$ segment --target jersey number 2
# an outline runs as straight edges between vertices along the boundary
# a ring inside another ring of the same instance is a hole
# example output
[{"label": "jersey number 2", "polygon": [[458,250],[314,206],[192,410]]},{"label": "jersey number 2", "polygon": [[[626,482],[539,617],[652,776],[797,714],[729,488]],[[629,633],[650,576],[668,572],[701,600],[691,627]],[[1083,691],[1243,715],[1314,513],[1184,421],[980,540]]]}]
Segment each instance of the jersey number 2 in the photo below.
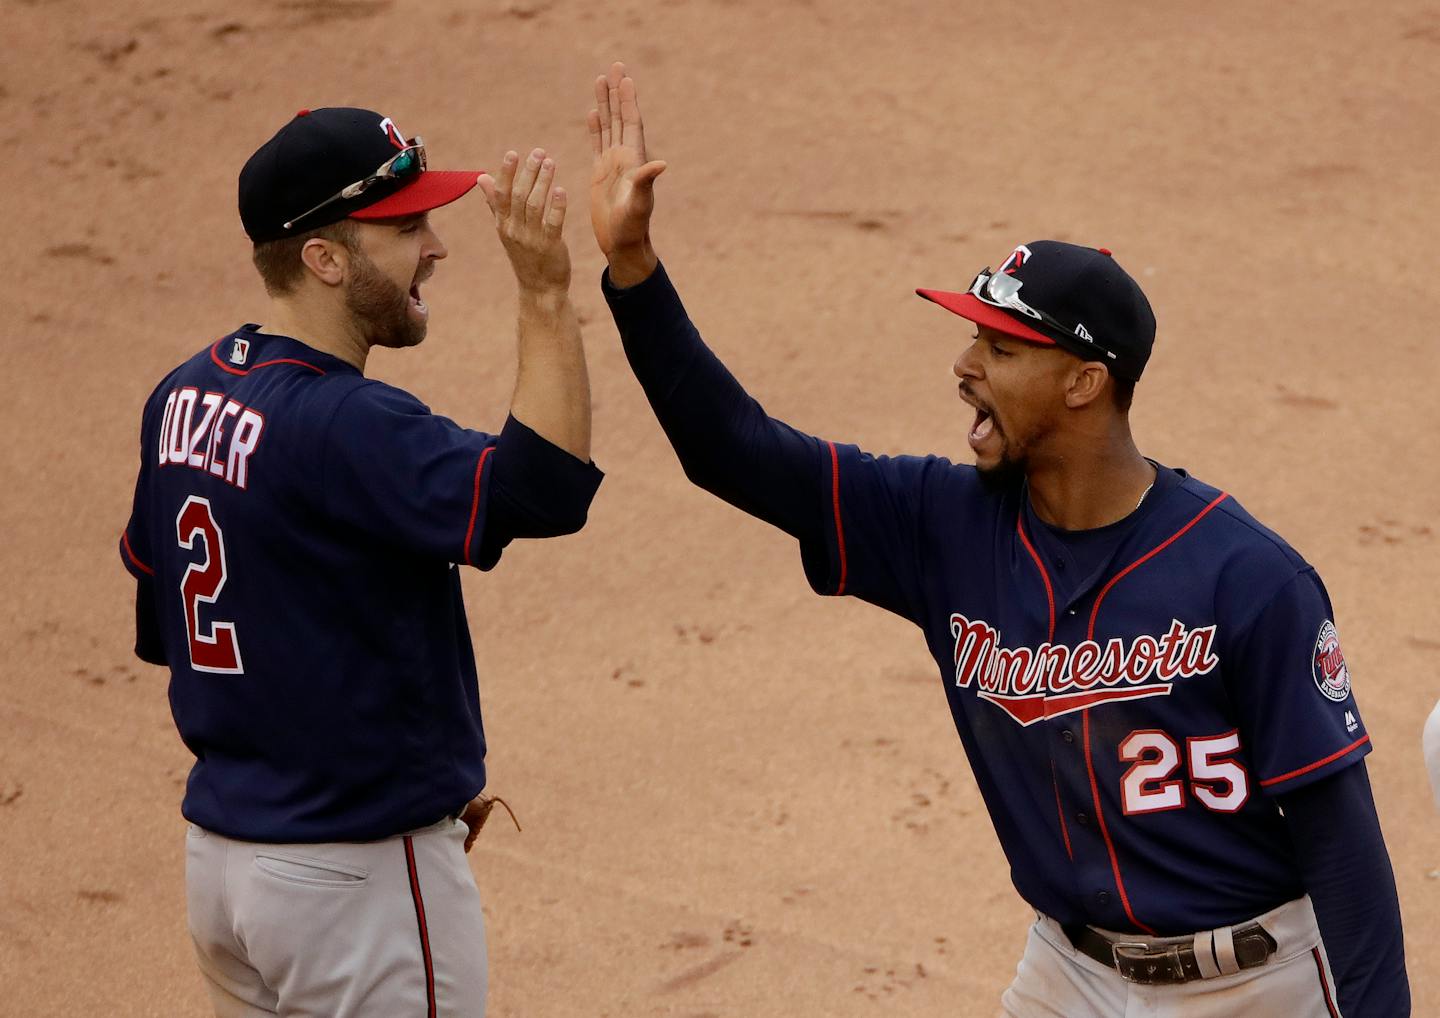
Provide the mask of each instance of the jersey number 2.
[{"label": "jersey number 2", "polygon": [[197,535],[204,541],[204,559],[187,567],[180,584],[186,622],[191,666],[196,671],[236,674],[244,673],[234,622],[211,621],[207,628],[200,621],[200,604],[215,604],[226,581],[227,571],[223,536],[214,518],[208,498],[191,494],[176,517],[177,538],[181,547],[188,551],[194,549]]},{"label": "jersey number 2", "polygon": [[[1181,747],[1169,734],[1157,730],[1136,730],[1119,743],[1120,760],[1133,764],[1122,777],[1122,803],[1126,816],[1184,808],[1184,782],[1171,776],[1181,767]],[[1238,732],[1233,731],[1216,736],[1185,739],[1192,794],[1213,812],[1230,813],[1238,811],[1248,798],[1248,775],[1243,766],[1231,757],[1241,748]]]}]

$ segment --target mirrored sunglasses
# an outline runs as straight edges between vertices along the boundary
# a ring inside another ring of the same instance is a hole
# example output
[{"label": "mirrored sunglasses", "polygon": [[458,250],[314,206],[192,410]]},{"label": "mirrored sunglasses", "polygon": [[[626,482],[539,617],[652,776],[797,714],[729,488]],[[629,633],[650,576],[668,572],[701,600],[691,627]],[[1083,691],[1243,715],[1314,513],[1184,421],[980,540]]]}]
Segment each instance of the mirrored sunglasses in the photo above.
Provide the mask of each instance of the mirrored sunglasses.
[{"label": "mirrored sunglasses", "polygon": [[1111,360],[1117,360],[1117,354],[1100,344],[1080,323],[1072,328],[1046,312],[1032,307],[1019,298],[1022,283],[1018,278],[1002,273],[993,273],[988,266],[975,277],[968,292],[988,305],[1017,312],[1035,320],[1070,338],[1078,339]]},{"label": "mirrored sunglasses", "polygon": [[426,157],[422,137],[416,136],[407,143],[406,147],[378,167],[373,173],[358,181],[351,183],[317,205],[282,225],[285,230],[292,230],[297,224],[334,203],[353,199],[364,193],[378,182],[388,180],[404,180],[418,175],[426,169]]}]

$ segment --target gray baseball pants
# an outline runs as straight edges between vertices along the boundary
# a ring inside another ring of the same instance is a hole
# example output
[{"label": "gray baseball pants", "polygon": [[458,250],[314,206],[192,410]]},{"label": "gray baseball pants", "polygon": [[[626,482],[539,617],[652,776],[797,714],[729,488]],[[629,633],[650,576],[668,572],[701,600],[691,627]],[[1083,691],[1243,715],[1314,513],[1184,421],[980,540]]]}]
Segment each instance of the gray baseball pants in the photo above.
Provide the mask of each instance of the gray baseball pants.
[{"label": "gray baseball pants", "polygon": [[[1212,977],[1174,985],[1142,985],[1125,981],[1118,972],[1077,951],[1057,922],[1041,914],[1033,925],[1014,981],[1002,998],[1003,1015],[1014,1018],[1188,1018],[1340,1018],[1334,984],[1310,900],[1304,896],[1256,918],[1277,942],[1278,948],[1266,964],[1242,970],[1219,949],[1212,954],[1209,945],[1222,942],[1211,930],[1197,934],[1196,951],[1218,959],[1219,972]],[[1099,931],[1114,941],[1145,942],[1147,937]]]},{"label": "gray baseball pants", "polygon": [[467,827],[449,817],[433,825],[382,841],[366,843],[266,844],[233,840],[191,825],[187,837],[187,907],[189,928],[217,1018],[259,1018],[276,1014],[290,1018],[484,1018],[487,985],[486,941],[479,893],[463,850]]}]

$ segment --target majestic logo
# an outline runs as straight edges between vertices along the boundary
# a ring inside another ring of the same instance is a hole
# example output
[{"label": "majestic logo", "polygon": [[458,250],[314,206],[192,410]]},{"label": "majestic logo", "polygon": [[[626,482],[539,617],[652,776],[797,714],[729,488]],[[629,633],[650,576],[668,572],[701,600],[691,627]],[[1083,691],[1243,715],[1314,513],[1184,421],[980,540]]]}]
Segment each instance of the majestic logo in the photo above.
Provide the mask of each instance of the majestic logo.
[{"label": "majestic logo", "polygon": [[1083,710],[1101,703],[1170,694],[1174,680],[1207,674],[1220,663],[1212,648],[1217,630],[1214,625],[1193,629],[1174,619],[1163,636],[1139,635],[1129,642],[1114,637],[1103,645],[1090,639],[1073,647],[1047,643],[1036,648],[999,646],[1000,632],[983,620],[970,620],[957,612],[949,619],[954,642],[955,682],[959,689],[977,685],[977,696],[997,706],[1023,727],[1042,719]]},{"label": "majestic logo", "polygon": [[1327,619],[1321,626],[1316,641],[1312,658],[1312,671],[1315,683],[1322,694],[1332,701],[1340,702],[1349,697],[1351,688],[1349,671],[1343,656],[1334,623]]},{"label": "majestic logo", "polygon": [[1344,717],[1345,725],[1347,732],[1352,734],[1357,730],[1359,723],[1351,710],[1346,710]]},{"label": "majestic logo", "polygon": [[390,142],[395,148],[403,150],[406,146],[405,140],[392,120],[388,116],[381,119],[379,126],[381,131],[386,134]]},{"label": "majestic logo", "polygon": [[234,365],[241,365],[245,364],[248,357],[249,341],[243,338],[237,338],[233,341],[232,350],[229,359]]}]

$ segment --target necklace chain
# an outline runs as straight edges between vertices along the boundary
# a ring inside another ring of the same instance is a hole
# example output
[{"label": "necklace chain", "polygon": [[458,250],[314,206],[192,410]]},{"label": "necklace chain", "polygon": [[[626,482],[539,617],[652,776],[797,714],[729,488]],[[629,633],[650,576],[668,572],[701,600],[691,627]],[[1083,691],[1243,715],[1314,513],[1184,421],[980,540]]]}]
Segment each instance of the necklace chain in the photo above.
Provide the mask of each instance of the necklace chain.
[{"label": "necklace chain", "polygon": [[1154,480],[1146,487],[1140,498],[1132,512],[1138,510],[1154,485]]}]

